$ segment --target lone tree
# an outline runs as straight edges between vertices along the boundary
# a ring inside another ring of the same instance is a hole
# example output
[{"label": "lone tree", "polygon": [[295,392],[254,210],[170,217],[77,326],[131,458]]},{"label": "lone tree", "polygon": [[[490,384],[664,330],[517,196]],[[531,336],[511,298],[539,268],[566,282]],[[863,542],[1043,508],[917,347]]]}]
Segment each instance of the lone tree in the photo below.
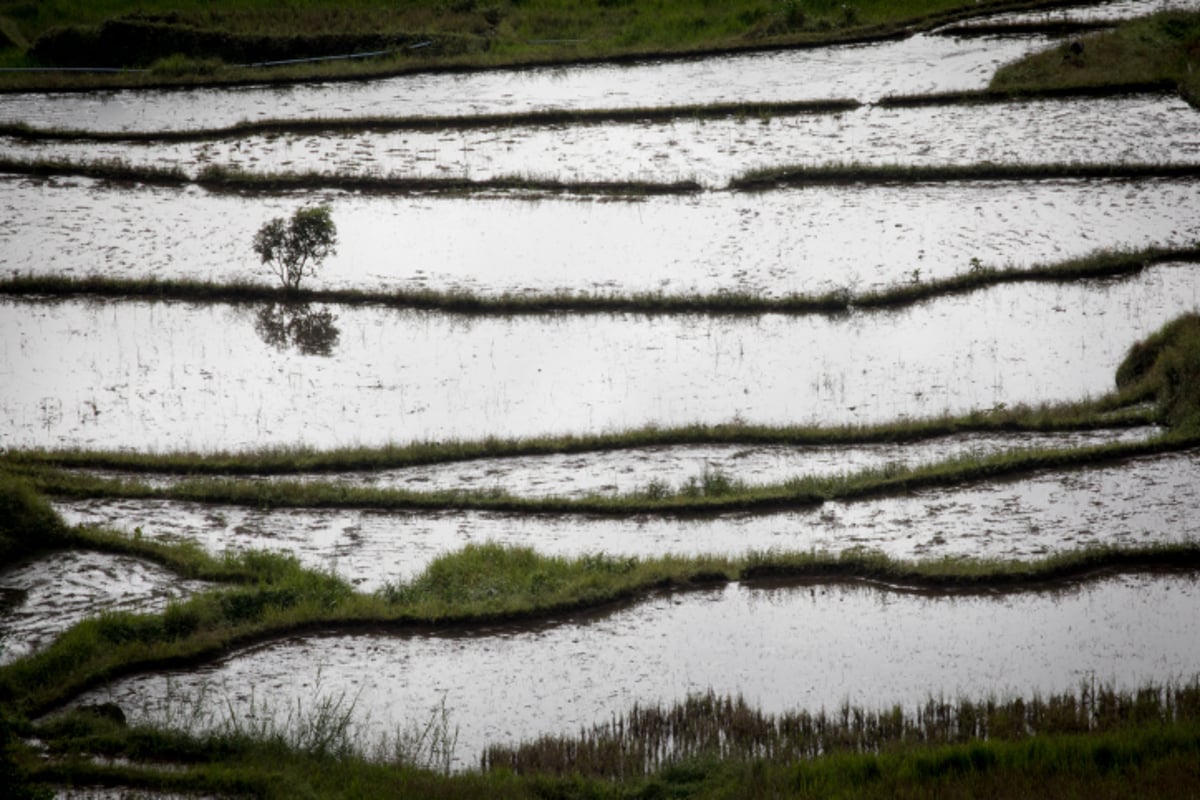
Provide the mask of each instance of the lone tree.
[{"label": "lone tree", "polygon": [[303,277],[314,276],[323,259],[336,252],[337,233],[328,205],[296,210],[290,220],[280,217],[267,221],[254,236],[253,248],[270,271],[279,278],[286,291],[298,291]]}]

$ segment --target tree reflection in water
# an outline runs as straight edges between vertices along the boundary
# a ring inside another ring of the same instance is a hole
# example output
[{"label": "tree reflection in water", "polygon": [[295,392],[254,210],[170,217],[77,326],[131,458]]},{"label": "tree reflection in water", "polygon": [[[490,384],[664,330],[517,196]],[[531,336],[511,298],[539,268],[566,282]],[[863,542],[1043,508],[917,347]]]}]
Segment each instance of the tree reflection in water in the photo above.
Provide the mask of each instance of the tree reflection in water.
[{"label": "tree reflection in water", "polygon": [[294,347],[301,353],[307,355],[330,356],[339,339],[340,331],[335,325],[336,316],[327,309],[314,310],[306,303],[271,303],[259,309],[255,316],[255,330],[265,342],[281,351]]}]

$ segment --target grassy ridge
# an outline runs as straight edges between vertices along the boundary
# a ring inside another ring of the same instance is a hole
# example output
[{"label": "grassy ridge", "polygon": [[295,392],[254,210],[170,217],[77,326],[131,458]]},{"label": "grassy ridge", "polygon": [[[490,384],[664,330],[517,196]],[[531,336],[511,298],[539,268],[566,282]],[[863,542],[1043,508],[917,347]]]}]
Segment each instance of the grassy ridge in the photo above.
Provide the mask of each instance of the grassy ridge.
[{"label": "grassy ridge", "polygon": [[1200,12],[1162,12],[1147,18],[1123,24],[1113,31],[1094,34],[1080,39],[1082,52],[1072,52],[1070,42],[1002,67],[995,74],[989,88],[998,92],[1018,92],[1030,89],[1075,90],[1124,84],[1155,82],[1171,86],[1193,105],[1200,105],[1200,56]]},{"label": "grassy ridge", "polygon": [[[643,798],[908,798],[987,797],[991,798],[1086,797],[1096,800],[1136,797],[1190,798],[1200,777],[1200,729],[1194,720],[1130,722],[1106,733],[1043,733],[1026,737],[937,745],[915,744],[878,753],[831,753],[785,765],[762,760],[722,761],[712,756],[684,759],[646,777],[612,781],[581,776],[514,775],[505,770],[444,776],[402,764],[370,762],[356,756],[312,755],[310,749],[226,734],[195,738],[147,728],[121,729],[91,715],[75,714],[56,725],[39,725],[36,734],[54,750],[55,761],[29,761],[39,779],[78,785],[97,784],[134,787],[158,791],[189,791],[221,794],[242,792],[268,800],[291,800],[296,797],[339,798],[417,797],[428,798],[558,798],[562,800],[597,800]],[[174,771],[141,760],[153,752],[166,752],[182,765]],[[133,764],[85,758],[93,753],[131,759]],[[1149,691],[1121,695],[1137,709]],[[1069,705],[1071,695],[1043,699],[1044,704]],[[853,717],[866,712],[849,709]]]},{"label": "grassy ridge", "polygon": [[991,267],[975,261],[966,272],[944,278],[912,282],[857,295],[844,290],[818,295],[792,294],[775,297],[747,293],[598,295],[583,293],[481,295],[463,291],[409,290],[394,291],[285,289],[260,283],[219,283],[181,279],[136,279],[99,276],[14,275],[0,278],[0,295],[52,297],[95,296],[210,302],[279,302],[365,305],[469,315],[502,315],[632,313],[648,315],[694,314],[733,315],[844,313],[854,309],[894,308],[917,304],[934,298],[977,291],[1002,284],[1056,282],[1132,276],[1155,264],[1171,261],[1200,261],[1200,247],[1163,248],[1151,247],[1130,251],[1101,251],[1063,262],[1017,267]]},{"label": "grassy ridge", "polygon": [[887,165],[839,164],[820,166],[780,166],[753,170],[731,180],[727,187],[734,191],[761,191],[782,186],[819,186],[888,183],[926,183],[1000,181],[1038,181],[1072,179],[1099,179],[1190,178],[1200,176],[1200,164],[1176,163],[1165,164],[1113,163],[1092,163],[1081,162],[1054,164],[976,164],[928,166],[918,165]]},{"label": "grassy ridge", "polygon": [[[485,67],[686,55],[891,38],[994,10],[1053,6],[1053,0],[991,0],[979,3],[956,0],[806,0],[783,3],[772,0],[734,0],[719,4],[695,0],[648,4],[621,0],[581,3],[553,0],[498,2],[415,0],[400,5],[374,0],[293,3],[284,8],[264,0],[220,0],[202,4],[189,0],[107,0],[91,3],[74,0],[37,4],[8,0],[0,4],[0,65],[25,68],[52,65],[144,68],[144,73],[117,75],[12,73],[1,78],[12,88],[56,89],[104,85],[162,85],[373,76],[418,70]],[[233,69],[230,64],[377,49],[389,51],[387,56],[362,62],[341,61],[283,66],[266,70]]]},{"label": "grassy ridge", "polygon": [[[669,182],[643,181],[563,181],[535,176],[504,176],[480,180],[461,178],[432,178],[343,173],[299,172],[280,173],[254,172],[214,165],[203,168],[194,178],[178,168],[138,166],[119,161],[74,162],[66,160],[35,160],[0,158],[0,173],[40,177],[71,176],[162,186],[198,186],[212,191],[276,193],[300,190],[336,190],[383,194],[440,193],[464,194],[485,192],[520,191],[532,194],[563,194],[634,196],[655,195],[692,195],[704,190],[694,179]],[[752,170],[728,181],[728,191],[757,192],[785,186],[818,186],[868,184],[1124,179],[1189,178],[1200,177],[1200,163],[1077,163],[1034,164],[894,165],[834,164],[815,166],[781,166]]]},{"label": "grassy ridge", "polygon": [[1079,468],[1192,449],[1200,443],[1200,437],[1194,435],[1062,450],[1019,450],[984,456],[969,456],[934,464],[905,467],[893,465],[846,475],[794,478],[779,484],[749,485],[717,473],[700,482],[674,488],[655,484],[623,496],[595,495],[583,498],[523,497],[500,491],[421,491],[355,486],[319,481],[261,481],[216,477],[186,479],[160,488],[133,480],[109,479],[49,468],[28,468],[19,470],[40,492],[63,498],[157,499],[269,508],[350,508],[392,510],[471,510],[525,514],[658,515],[707,515],[749,511],[760,512],[817,506],[827,501],[854,499],[1033,474],[1040,471]]},{"label": "grassy ridge", "polygon": [[[23,714],[36,715],[79,693],[121,675],[195,665],[250,644],[282,635],[318,631],[489,625],[499,621],[544,618],[636,599],[652,591],[736,580],[788,577],[810,581],[868,581],[890,591],[899,586],[927,591],[992,592],[998,589],[1025,590],[1124,572],[1200,569],[1200,544],[1087,549],[1030,562],[987,561],[960,559],[918,562],[897,561],[875,553],[854,551],[835,556],[819,553],[752,553],[743,557],[663,557],[642,559],[592,555],[570,558],[543,556],[527,548],[482,544],[436,558],[412,582],[389,585],[374,595],[357,594],[339,577],[302,569],[291,556],[256,553],[223,564],[181,547],[178,562],[201,565],[188,573],[209,575],[240,582],[232,588],[217,589],[170,605],[161,615],[106,612],[75,625],[44,650],[0,668],[0,702]],[[124,553],[144,552],[162,562],[162,546],[127,537]],[[105,548],[117,534],[72,533],[71,544],[87,548],[98,534]]]}]

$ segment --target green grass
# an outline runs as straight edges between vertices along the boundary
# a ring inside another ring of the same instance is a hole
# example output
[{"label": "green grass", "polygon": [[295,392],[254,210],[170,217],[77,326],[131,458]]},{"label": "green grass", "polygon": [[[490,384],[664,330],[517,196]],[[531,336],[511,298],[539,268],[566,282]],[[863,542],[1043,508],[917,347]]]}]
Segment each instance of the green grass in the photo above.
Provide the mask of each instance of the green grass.
[{"label": "green grass", "polygon": [[716,472],[711,479],[674,488],[656,483],[622,496],[596,495],[580,498],[518,496],[497,490],[429,491],[350,486],[334,482],[285,480],[261,481],[216,476],[186,479],[156,487],[133,479],[112,479],[49,467],[2,467],[22,475],[41,492],[62,498],[104,498],[173,500],[264,508],[351,508],[385,510],[472,510],[527,514],[586,514],[624,517],[642,514],[695,516],[750,511],[760,512],[818,506],[826,501],[853,499],[1029,475],[1041,471],[1079,468],[1192,449],[1200,443],[1200,436],[1193,432],[1185,436],[1163,436],[1146,441],[1064,449],[1019,449],[988,455],[971,455],[932,464],[909,467],[894,465],[843,475],[817,477],[801,476],[776,484],[750,485]]},{"label": "green grass", "polygon": [[1070,53],[1068,41],[1058,47],[1000,68],[991,82],[990,89],[997,92],[1020,92],[1030,90],[1075,90],[1095,87],[1158,83],[1174,86],[1193,106],[1200,104],[1200,22],[1200,12],[1163,12],[1144,19],[1123,24],[1114,31],[1095,34],[1078,39],[1084,50],[1078,54]]},{"label": "green grass", "polygon": [[[185,569],[186,573],[236,582],[172,604],[160,615],[108,611],[74,625],[45,649],[0,668],[0,702],[24,714],[36,715],[87,689],[132,672],[193,666],[243,646],[280,636],[311,631],[477,625],[547,617],[635,599],[648,592],[724,581],[787,577],[809,581],[865,581],[889,587],[904,586],[932,591],[979,592],[1037,587],[1125,572],[1200,569],[1200,546],[1193,544],[1079,550],[1035,561],[951,559],[908,562],[861,550],[839,554],[764,552],[735,556],[624,558],[595,554],[572,558],[545,556],[526,548],[487,543],[437,557],[413,581],[389,585],[374,595],[358,594],[337,576],[303,569],[291,557],[256,553]],[[177,545],[178,556],[163,555],[173,546],[147,542],[127,536],[121,552],[152,557],[163,563],[195,564],[195,549]],[[73,546],[86,547],[98,536],[109,550],[118,534],[82,532]]]},{"label": "green grass", "polygon": [[705,314],[709,315],[814,314],[843,314],[853,309],[898,308],[953,294],[962,294],[1010,283],[1065,282],[1136,275],[1151,265],[1171,261],[1200,261],[1200,247],[1168,248],[1151,247],[1132,251],[1106,250],[1062,262],[1018,267],[992,267],[975,260],[962,273],[945,278],[910,282],[857,295],[845,290],[816,295],[792,294],[775,297],[747,293],[681,294],[597,294],[579,293],[482,295],[463,291],[409,290],[387,291],[302,289],[290,291],[260,283],[219,283],[181,279],[13,275],[0,278],[0,294],[46,297],[96,296],[203,302],[253,303],[277,302],[367,305],[467,315],[504,315],[630,313],[648,315]]},{"label": "green grass", "polygon": [[[51,89],[106,85],[146,85],[365,77],[417,70],[488,67],[695,54],[895,37],[990,10],[1049,5],[1045,2],[934,0],[795,0],[732,0],[720,4],[701,0],[600,0],[576,3],[565,0],[453,0],[414,0],[400,5],[373,0],[334,3],[327,0],[304,0],[283,6],[263,0],[108,0],[100,2],[3,0],[0,4],[0,63],[18,67],[61,65],[141,68],[147,71],[123,75],[12,73],[0,77],[9,87]],[[235,64],[273,58],[316,56],[376,49],[392,50],[392,55],[360,62],[341,61],[258,70],[231,68]]]},{"label": "green grass", "polygon": [[[216,737],[184,737],[147,728],[116,729],[78,714],[57,727],[40,726],[37,733],[62,755],[49,763],[31,761],[39,779],[80,784],[95,783],[151,789],[245,794],[270,800],[310,798],[446,797],[600,799],[607,798],[809,798],[1086,797],[1094,799],[1140,797],[1187,798],[1200,780],[1200,727],[1193,721],[1131,725],[1114,732],[1093,734],[1042,734],[1020,739],[918,746],[878,753],[835,753],[782,765],[764,760],[731,761],[705,756],[683,760],[645,777],[613,781],[579,776],[515,775],[505,770],[449,776],[351,757],[311,756],[296,748]],[[179,770],[166,770],[141,760],[148,752],[170,751],[185,756]],[[136,763],[125,765],[85,759],[93,753],[133,758]]]}]

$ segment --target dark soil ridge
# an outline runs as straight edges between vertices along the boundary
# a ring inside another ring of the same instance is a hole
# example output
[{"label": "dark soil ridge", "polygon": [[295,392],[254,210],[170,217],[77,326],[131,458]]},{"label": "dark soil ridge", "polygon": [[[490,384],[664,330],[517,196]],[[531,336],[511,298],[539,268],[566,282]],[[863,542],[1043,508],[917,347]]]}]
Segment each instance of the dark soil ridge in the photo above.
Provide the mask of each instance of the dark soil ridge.
[{"label": "dark soil ridge", "polygon": [[618,591],[600,600],[583,599],[533,610],[479,615],[452,619],[430,620],[410,616],[321,619],[239,632],[180,654],[143,658],[104,668],[83,679],[59,687],[54,696],[31,702],[29,698],[7,698],[32,719],[61,709],[76,696],[116,680],[140,674],[194,668],[236,656],[238,651],[295,638],[378,633],[392,636],[441,634],[455,638],[490,635],[496,627],[531,626],[543,628],[574,621],[582,616],[605,615],[659,595],[702,590],[737,582],[777,586],[783,581],[797,585],[835,585],[850,582],[866,585],[883,592],[917,592],[930,596],[990,595],[999,592],[1055,592],[1122,575],[1187,574],[1200,571],[1200,549],[1195,544],[1128,551],[1112,550],[1099,552],[1077,563],[1052,564],[1040,571],[1035,564],[1024,572],[987,576],[955,576],[876,568],[865,561],[788,568],[746,567],[739,578],[700,573],[697,580],[665,579],[646,585]]},{"label": "dark soil ridge", "polygon": [[634,314],[653,316],[704,314],[717,316],[800,315],[841,315],[856,310],[870,311],[900,308],[947,296],[960,295],[1013,283],[1066,283],[1085,280],[1124,278],[1138,275],[1154,265],[1172,262],[1200,262],[1200,246],[1179,248],[1146,248],[1140,251],[1101,253],[1054,264],[999,268],[979,266],[961,274],[925,281],[916,281],[858,295],[836,292],[823,295],[792,294],[779,297],[734,293],[679,295],[648,294],[614,295],[568,294],[490,296],[451,291],[295,290],[255,283],[220,284],[182,279],[134,279],[99,276],[73,277],[18,275],[0,279],[0,295],[45,299],[82,297],[235,304],[270,302],[299,305],[314,303],[352,307],[369,306],[472,316],[528,316],[578,314]]},{"label": "dark soil ridge", "polygon": [[597,64],[637,64],[661,61],[682,61],[743,54],[866,44],[905,39],[915,34],[928,32],[945,25],[995,13],[1067,8],[1080,5],[1079,0],[983,0],[973,6],[932,14],[922,15],[889,25],[861,26],[849,30],[796,35],[782,41],[757,41],[675,50],[636,50],[589,57],[544,56],[526,53],[502,64],[442,63],[423,63],[383,66],[346,75],[328,76],[315,71],[297,75],[234,74],[218,77],[207,75],[178,77],[141,73],[113,81],[112,77],[72,75],[67,86],[59,79],[32,81],[18,85],[0,85],[0,95],[31,92],[54,93],[71,93],[91,91],[98,88],[130,90],[189,87],[204,88],[274,84],[280,85],[319,82],[359,82],[412,74],[467,73]]}]

